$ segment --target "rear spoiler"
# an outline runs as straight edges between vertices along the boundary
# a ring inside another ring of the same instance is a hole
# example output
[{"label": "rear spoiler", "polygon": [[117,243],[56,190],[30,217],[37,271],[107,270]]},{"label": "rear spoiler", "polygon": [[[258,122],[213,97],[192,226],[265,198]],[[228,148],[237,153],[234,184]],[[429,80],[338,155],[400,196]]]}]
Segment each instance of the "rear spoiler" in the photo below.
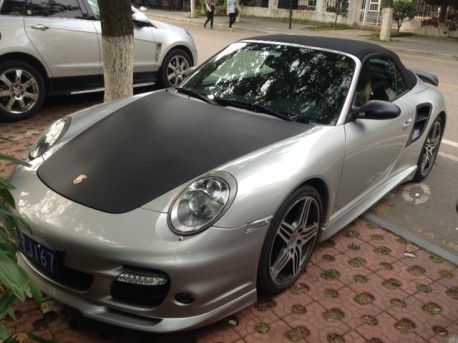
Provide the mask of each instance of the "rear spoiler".
[{"label": "rear spoiler", "polygon": [[425,82],[429,83],[435,86],[438,86],[439,82],[438,77],[434,74],[428,72],[417,70],[412,70],[414,69],[410,70],[415,73],[419,78]]}]

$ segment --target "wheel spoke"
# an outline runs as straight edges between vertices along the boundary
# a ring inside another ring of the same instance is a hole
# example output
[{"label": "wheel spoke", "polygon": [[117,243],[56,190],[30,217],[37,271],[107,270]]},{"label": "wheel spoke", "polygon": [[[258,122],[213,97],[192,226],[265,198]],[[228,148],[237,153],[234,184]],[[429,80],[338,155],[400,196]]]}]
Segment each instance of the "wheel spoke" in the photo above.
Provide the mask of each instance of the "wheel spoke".
[{"label": "wheel spoke", "polygon": [[[433,150],[439,145],[441,136],[440,132],[434,132],[436,133],[430,138],[428,143],[431,149]],[[436,128],[436,130],[434,131],[441,131]]]},{"label": "wheel spoke", "polygon": [[12,83],[7,77],[5,74],[2,74],[0,77],[0,81],[1,81],[7,86],[13,85],[12,84]]},{"label": "wheel spoke", "polygon": [[8,90],[0,90],[0,97],[9,97],[11,96],[11,92]]},{"label": "wheel spoke", "polygon": [[23,84],[24,89],[28,89],[29,87],[33,87],[37,84],[36,83],[34,79],[30,79]]},{"label": "wheel spoke", "polygon": [[303,246],[310,242],[310,240],[314,239],[317,235],[318,234],[319,226],[317,222],[315,222],[310,225],[306,227],[300,232],[301,242],[301,246]]},{"label": "wheel spoke", "polygon": [[293,227],[289,224],[287,222],[283,221],[280,225],[279,229],[277,233],[277,237],[281,239],[285,244],[288,244],[291,238],[291,236],[294,231],[294,227]]},{"label": "wheel spoke", "polygon": [[421,166],[421,173],[426,176],[432,167],[440,144],[441,134],[441,126],[440,122],[436,122],[432,128],[425,142],[424,147],[423,157],[422,158],[420,168]]},{"label": "wheel spoke", "polygon": [[26,103],[25,103],[23,98],[19,99],[17,101],[22,111],[26,111],[27,110],[27,106]]},{"label": "wheel spoke", "polygon": [[425,151],[423,155],[423,158],[421,164],[422,169],[423,173],[427,170],[429,169],[430,162],[431,158],[431,154],[430,154],[429,150],[425,149]]},{"label": "wheel spoke", "polygon": [[288,249],[284,248],[280,250],[280,251],[271,267],[271,273],[273,280],[277,279],[280,274],[289,263],[291,259],[291,256]]},{"label": "wheel spoke", "polygon": [[33,100],[37,100],[38,98],[38,94],[35,93],[25,92],[23,96],[23,98],[27,98]]},{"label": "wheel spoke", "polygon": [[307,244],[310,240],[316,236],[318,229],[318,222],[313,221],[309,224],[309,218],[314,218],[310,216],[312,209],[313,199],[306,198],[302,207],[300,223],[299,224],[300,229],[299,233],[301,240],[301,245]]},{"label": "wheel spoke", "polygon": [[12,97],[11,97],[5,107],[5,108],[7,111],[11,111],[11,109],[12,109],[15,102],[15,99]]},{"label": "wheel spoke", "polygon": [[303,253],[302,248],[298,246],[298,247],[295,248],[291,257],[292,263],[292,277],[296,276],[301,270],[303,259]]},{"label": "wheel spoke", "polygon": [[308,221],[308,217],[310,213],[310,207],[312,202],[313,201],[309,198],[306,199],[301,202],[303,202],[299,219],[299,226],[306,225],[306,224]]}]

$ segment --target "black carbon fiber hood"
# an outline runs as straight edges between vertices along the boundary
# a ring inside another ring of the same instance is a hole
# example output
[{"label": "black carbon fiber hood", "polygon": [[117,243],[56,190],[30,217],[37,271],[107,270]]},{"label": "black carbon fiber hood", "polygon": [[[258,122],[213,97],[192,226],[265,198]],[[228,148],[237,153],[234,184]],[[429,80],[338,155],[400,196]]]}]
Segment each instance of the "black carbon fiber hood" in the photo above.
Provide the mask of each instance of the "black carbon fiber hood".
[{"label": "black carbon fiber hood", "polygon": [[[64,197],[81,204],[104,212],[121,213],[133,210],[184,183],[223,164],[261,148],[305,131],[311,126],[269,118],[224,108],[181,97],[166,91],[160,91],[141,98],[116,111],[87,129],[60,149],[41,165],[38,171],[39,178],[50,188]],[[87,180],[77,185],[73,185],[73,180],[81,174],[87,175]]]}]

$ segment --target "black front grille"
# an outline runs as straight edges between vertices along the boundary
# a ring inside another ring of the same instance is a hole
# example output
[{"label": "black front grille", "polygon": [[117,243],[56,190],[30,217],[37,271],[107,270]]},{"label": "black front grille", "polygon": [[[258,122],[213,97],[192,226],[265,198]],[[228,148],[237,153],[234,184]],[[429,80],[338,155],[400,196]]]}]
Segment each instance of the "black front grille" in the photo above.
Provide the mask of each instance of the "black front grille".
[{"label": "black front grille", "polygon": [[43,267],[27,257],[26,255],[22,254],[23,257],[32,265],[43,274],[45,275],[50,279],[66,287],[79,291],[84,291],[88,290],[91,286],[93,281],[93,276],[89,274],[61,265],[57,269],[57,273],[53,273]]}]

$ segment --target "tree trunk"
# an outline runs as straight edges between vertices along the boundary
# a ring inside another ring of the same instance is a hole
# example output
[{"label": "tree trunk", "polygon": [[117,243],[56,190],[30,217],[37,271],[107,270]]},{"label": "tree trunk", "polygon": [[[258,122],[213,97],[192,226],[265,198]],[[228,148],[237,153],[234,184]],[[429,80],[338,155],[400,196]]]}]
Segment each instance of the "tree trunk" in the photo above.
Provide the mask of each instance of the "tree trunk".
[{"label": "tree trunk", "polygon": [[195,0],[190,0],[190,17],[193,18],[195,17]]},{"label": "tree trunk", "polygon": [[382,1],[382,22],[380,34],[380,40],[385,41],[390,41],[391,37],[392,20],[393,12],[393,0],[384,0],[386,1]]},{"label": "tree trunk", "polygon": [[134,39],[132,13],[130,0],[98,0],[100,11],[100,17],[102,32],[102,58],[104,74],[104,80],[105,88],[104,101],[108,101],[133,95],[133,70],[134,48]]}]

